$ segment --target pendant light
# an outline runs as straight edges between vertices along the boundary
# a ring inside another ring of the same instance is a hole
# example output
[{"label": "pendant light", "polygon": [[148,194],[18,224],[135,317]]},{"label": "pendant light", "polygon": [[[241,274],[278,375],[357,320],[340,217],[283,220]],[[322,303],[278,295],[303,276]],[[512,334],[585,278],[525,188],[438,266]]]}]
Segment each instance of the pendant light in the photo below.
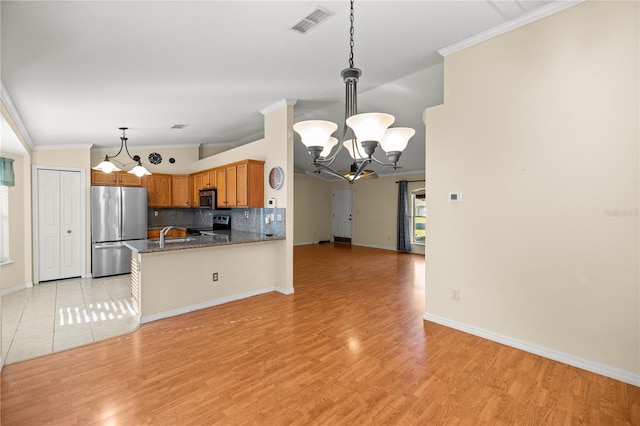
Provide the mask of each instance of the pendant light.
[{"label": "pendant light", "polygon": [[137,160],[132,157],[128,150],[126,133],[127,127],[121,127],[122,132],[120,149],[115,155],[111,156],[105,155],[105,159],[96,166],[91,169],[101,171],[104,173],[109,173],[122,170],[114,164],[114,162],[118,163],[121,167],[125,167],[125,164],[114,159],[118,157],[124,149],[131,160],[135,163],[137,162],[137,165],[127,172],[140,177],[151,174],[141,163],[139,156]]},{"label": "pendant light", "polygon": [[[415,129],[407,128],[389,128],[395,120],[394,116],[384,113],[357,113],[357,83],[362,73],[360,69],[354,67],[353,55],[354,39],[354,0],[350,0],[350,44],[349,67],[340,73],[346,86],[345,115],[345,121],[342,131],[342,143],[330,135],[337,130],[338,125],[329,121],[317,120],[306,120],[294,124],[293,129],[300,135],[301,141],[306,147],[317,173],[323,172],[342,179],[352,183],[362,178],[376,178],[377,174],[373,171],[365,168],[372,162],[395,169],[399,168],[397,163],[409,140],[415,133]],[[343,148],[347,150],[353,161],[349,171],[335,171],[331,166]],[[388,162],[382,162],[373,156],[378,146],[386,153]]]}]

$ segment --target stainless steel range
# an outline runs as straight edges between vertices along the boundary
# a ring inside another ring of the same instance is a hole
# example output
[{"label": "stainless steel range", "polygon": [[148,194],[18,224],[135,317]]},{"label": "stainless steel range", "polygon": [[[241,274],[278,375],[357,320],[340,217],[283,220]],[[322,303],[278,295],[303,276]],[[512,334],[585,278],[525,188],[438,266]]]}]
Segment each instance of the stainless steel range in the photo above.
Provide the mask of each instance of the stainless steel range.
[{"label": "stainless steel range", "polygon": [[201,227],[187,228],[186,230],[187,234],[192,235],[212,235],[216,231],[227,230],[231,229],[231,215],[215,215],[213,217],[212,226]]}]

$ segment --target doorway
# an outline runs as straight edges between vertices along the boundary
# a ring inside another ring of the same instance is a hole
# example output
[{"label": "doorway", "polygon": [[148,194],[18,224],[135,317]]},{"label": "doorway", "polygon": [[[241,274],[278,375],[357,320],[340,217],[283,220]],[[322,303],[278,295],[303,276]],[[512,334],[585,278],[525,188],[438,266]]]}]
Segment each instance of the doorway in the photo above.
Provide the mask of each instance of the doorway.
[{"label": "doorway", "polygon": [[85,256],[84,237],[85,231],[84,174],[84,169],[56,169],[34,166],[33,179],[35,191],[33,196],[34,214],[34,283],[82,276],[85,268]]},{"label": "doorway", "polygon": [[334,188],[332,196],[332,218],[333,240],[336,242],[351,244],[353,228],[352,214],[353,198],[353,192],[352,188]]}]

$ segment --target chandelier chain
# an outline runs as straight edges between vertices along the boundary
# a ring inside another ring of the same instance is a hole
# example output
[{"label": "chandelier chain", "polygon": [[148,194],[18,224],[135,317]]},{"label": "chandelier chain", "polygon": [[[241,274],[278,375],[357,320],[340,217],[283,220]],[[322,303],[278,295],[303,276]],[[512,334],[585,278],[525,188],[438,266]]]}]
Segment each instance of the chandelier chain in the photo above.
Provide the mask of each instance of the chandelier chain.
[{"label": "chandelier chain", "polygon": [[350,48],[349,63],[349,67],[352,68],[354,67],[354,54],[353,50],[354,46],[354,0],[351,0],[350,5]]}]

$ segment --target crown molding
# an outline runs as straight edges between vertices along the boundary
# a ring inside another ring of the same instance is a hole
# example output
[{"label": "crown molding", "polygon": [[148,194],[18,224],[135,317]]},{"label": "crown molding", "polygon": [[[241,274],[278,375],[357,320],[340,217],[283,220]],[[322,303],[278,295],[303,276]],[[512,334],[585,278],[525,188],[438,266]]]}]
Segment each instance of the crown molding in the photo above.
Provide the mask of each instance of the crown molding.
[{"label": "crown molding", "polygon": [[24,141],[28,144],[29,148],[34,149],[34,144],[20,116],[4,83],[0,78],[1,91],[0,89],[0,98],[2,102],[5,106],[11,118],[17,127],[21,135],[24,139]]},{"label": "crown molding", "polygon": [[93,144],[80,144],[76,145],[39,145],[32,148],[34,151],[55,150],[62,150],[85,149],[91,149],[93,146]]},{"label": "crown molding", "polygon": [[560,0],[553,3],[549,4],[525,14],[492,28],[460,41],[451,45],[438,50],[438,52],[441,56],[446,57],[467,48],[511,31],[559,12],[579,4],[586,0]]},{"label": "crown molding", "polygon": [[[171,145],[128,145],[129,150],[137,149],[138,150],[156,150],[169,149],[192,148],[198,148],[203,144],[185,144],[181,145],[177,144]],[[111,151],[119,148],[119,146],[105,147],[98,147],[96,146],[91,149],[94,151]]]},{"label": "crown molding", "polygon": [[266,115],[283,107],[288,106],[292,106],[296,104],[297,103],[297,99],[283,99],[269,106],[264,108],[259,111],[261,114]]}]

